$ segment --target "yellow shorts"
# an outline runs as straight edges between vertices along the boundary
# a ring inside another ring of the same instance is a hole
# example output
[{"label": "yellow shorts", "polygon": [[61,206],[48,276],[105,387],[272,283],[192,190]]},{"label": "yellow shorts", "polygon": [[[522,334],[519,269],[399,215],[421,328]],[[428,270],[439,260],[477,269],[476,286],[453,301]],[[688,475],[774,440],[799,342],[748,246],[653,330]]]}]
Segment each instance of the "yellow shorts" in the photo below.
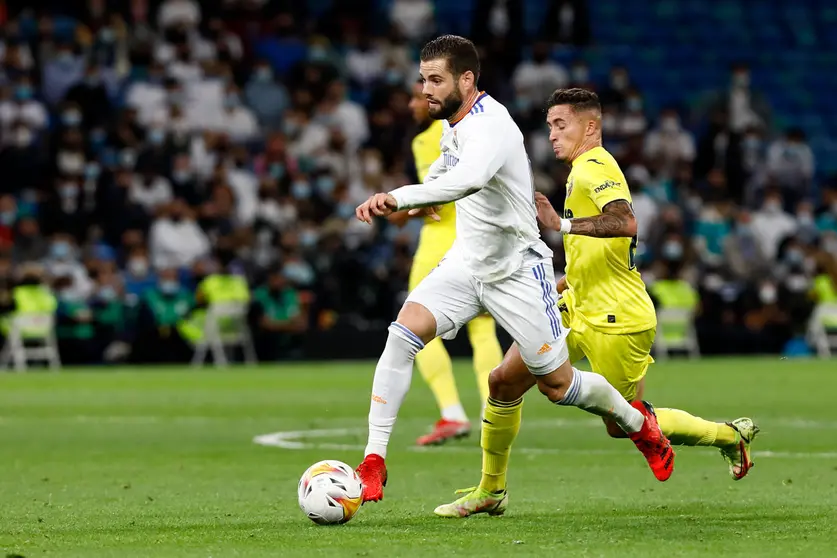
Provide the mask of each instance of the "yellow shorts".
[{"label": "yellow shorts", "polygon": [[436,267],[437,267],[444,254],[440,254],[438,258],[424,256],[420,257],[418,252],[412,263],[409,277],[408,288],[411,293],[419,283]]},{"label": "yellow shorts", "polygon": [[655,361],[650,354],[657,328],[630,334],[609,334],[593,329],[582,318],[573,315],[572,298],[564,297],[560,305],[563,326],[571,328],[567,340],[570,361],[574,363],[586,356],[590,363],[593,371],[603,376],[629,401],[636,398],[638,384],[646,374],[648,366]]}]

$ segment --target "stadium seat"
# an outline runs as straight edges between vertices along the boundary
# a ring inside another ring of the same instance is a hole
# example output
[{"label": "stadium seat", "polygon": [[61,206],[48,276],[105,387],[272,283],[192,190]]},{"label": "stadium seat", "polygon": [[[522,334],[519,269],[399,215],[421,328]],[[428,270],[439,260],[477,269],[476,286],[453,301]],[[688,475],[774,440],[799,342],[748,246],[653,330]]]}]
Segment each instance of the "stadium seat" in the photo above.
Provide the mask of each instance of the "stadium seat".
[{"label": "stadium seat", "polygon": [[10,319],[9,333],[4,347],[0,356],[0,367],[6,368],[12,365],[16,371],[21,372],[26,370],[29,362],[47,362],[52,371],[61,369],[61,363],[55,333],[55,321],[53,313],[37,314],[30,313],[15,316]]},{"label": "stadium seat", "polygon": [[228,361],[226,352],[227,348],[241,347],[243,351],[245,362],[249,364],[255,364],[257,360],[251,334],[247,320],[248,304],[230,303],[210,305],[207,310],[204,325],[204,334],[201,340],[197,343],[192,361],[192,366],[202,366],[209,352],[216,366],[226,366]]}]

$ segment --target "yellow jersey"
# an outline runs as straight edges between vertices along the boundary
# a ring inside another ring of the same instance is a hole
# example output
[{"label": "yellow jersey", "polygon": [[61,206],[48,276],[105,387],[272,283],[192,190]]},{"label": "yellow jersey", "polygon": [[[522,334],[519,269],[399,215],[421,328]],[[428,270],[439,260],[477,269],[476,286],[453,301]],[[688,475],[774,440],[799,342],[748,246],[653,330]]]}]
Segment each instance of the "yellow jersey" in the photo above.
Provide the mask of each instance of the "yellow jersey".
[{"label": "yellow jersey", "polygon": [[[429,217],[425,218],[415,259],[435,259],[437,263],[452,246],[456,235],[456,222],[455,207],[452,203],[442,206],[438,211],[441,221],[437,222]],[[428,173],[431,166],[441,155],[440,143],[443,130],[442,120],[433,120],[429,127],[415,136],[412,142],[412,151],[419,180],[423,182]]]},{"label": "yellow jersey", "polygon": [[[646,331],[656,326],[656,314],[653,304],[634,262],[637,238],[598,238],[570,234],[564,236],[567,284],[572,296],[574,312],[594,329],[611,334],[625,334]],[[568,219],[600,215],[608,203],[618,200],[632,201],[625,177],[612,155],[602,147],[597,147],[576,158],[572,163],[572,169],[568,178],[564,217]]]}]

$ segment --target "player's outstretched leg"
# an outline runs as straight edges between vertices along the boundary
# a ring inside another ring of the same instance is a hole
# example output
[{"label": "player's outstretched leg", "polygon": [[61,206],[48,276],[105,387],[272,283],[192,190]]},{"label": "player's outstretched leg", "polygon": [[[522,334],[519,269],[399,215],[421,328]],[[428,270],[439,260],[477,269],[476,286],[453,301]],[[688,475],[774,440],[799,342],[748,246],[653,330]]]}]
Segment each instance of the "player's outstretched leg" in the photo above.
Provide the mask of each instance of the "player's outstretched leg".
[{"label": "player's outstretched leg", "polygon": [[421,446],[442,444],[449,440],[469,436],[471,426],[460,400],[453,373],[451,359],[441,339],[434,339],[428,343],[423,350],[419,352],[416,358],[416,363],[421,374],[434,396],[442,417],[435,424],[431,432],[418,438],[417,444]]},{"label": "player's outstretched leg", "polygon": [[750,446],[760,428],[750,419],[745,417],[726,423],[718,423],[699,418],[679,409],[657,408],[656,413],[660,427],[673,445],[717,447],[729,465],[730,474],[735,481],[745,477],[753,465]]},{"label": "player's outstretched leg", "polygon": [[576,406],[589,412],[609,419],[618,425],[634,443],[646,459],[656,478],[660,481],[669,480],[674,468],[674,452],[667,438],[660,429],[652,406],[646,402],[638,401],[630,403],[601,375],[576,369],[570,365],[569,361],[565,361],[558,369],[549,374],[538,376],[537,380],[540,391],[556,404]]},{"label": "player's outstretched leg", "polygon": [[386,456],[387,446],[401,405],[410,387],[413,366],[416,355],[435,334],[436,324],[432,314],[423,306],[409,302],[402,308],[397,320],[390,325],[388,338],[383,352],[377,364],[373,383],[369,416],[369,434],[363,462],[358,466],[357,471],[363,485],[363,501],[380,501],[383,497],[383,489],[387,480],[387,472],[384,460]]}]

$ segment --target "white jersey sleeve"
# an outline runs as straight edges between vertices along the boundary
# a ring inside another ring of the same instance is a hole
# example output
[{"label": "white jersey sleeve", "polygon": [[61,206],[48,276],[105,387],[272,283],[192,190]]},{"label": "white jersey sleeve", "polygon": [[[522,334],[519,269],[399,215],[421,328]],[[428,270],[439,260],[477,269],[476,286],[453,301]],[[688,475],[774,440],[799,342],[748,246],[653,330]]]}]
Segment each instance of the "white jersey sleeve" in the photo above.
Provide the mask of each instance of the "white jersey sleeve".
[{"label": "white jersey sleeve", "polygon": [[503,165],[509,152],[507,143],[508,135],[498,135],[497,119],[484,118],[474,120],[469,129],[469,134],[461,139],[459,157],[450,154],[443,150],[440,160],[452,157],[456,157],[456,162],[452,169],[429,180],[423,184],[404,186],[389,193],[397,200],[399,210],[443,204],[455,201],[479,191],[485,186]]}]

